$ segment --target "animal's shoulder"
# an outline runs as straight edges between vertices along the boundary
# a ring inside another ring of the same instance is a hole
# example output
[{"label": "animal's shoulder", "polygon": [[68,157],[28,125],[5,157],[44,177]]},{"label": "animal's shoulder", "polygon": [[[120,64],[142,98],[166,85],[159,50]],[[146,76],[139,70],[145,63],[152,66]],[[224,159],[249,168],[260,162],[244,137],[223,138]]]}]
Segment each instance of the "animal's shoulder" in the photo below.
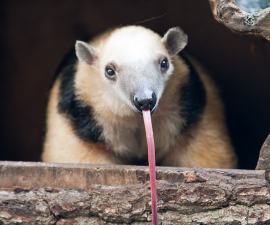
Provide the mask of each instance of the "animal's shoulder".
[{"label": "animal's shoulder", "polygon": [[76,99],[75,91],[75,87],[76,65],[78,61],[75,52],[74,47],[65,57],[59,67],[57,71],[56,77],[60,76],[59,99],[58,108],[58,112],[63,115],[67,117],[73,128],[78,137],[85,141],[92,142],[96,143],[102,141],[101,135],[102,131],[101,127],[97,125],[97,123],[93,117],[93,110],[91,106],[87,104],[82,100]]},{"label": "animal's shoulder", "polygon": [[179,53],[179,57],[182,59],[189,70],[189,75],[187,83],[183,86],[181,90],[181,94],[180,103],[182,110],[181,114],[186,120],[186,124],[184,128],[184,129],[191,124],[193,124],[199,121],[204,110],[206,102],[206,91],[204,85],[198,72],[192,63],[186,55],[182,53]]}]

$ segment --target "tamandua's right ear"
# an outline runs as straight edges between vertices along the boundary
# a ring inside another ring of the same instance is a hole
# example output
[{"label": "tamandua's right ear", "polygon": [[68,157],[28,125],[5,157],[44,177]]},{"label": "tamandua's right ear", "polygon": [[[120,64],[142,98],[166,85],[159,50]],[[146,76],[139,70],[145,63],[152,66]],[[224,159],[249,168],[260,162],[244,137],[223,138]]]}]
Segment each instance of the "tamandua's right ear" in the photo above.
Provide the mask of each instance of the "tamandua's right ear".
[{"label": "tamandua's right ear", "polygon": [[172,57],[178,53],[187,45],[188,39],[187,35],[185,34],[183,30],[178,27],[174,27],[174,28],[169,29],[162,39],[162,41],[166,48],[170,56]]},{"label": "tamandua's right ear", "polygon": [[81,41],[76,41],[75,47],[77,58],[78,56],[79,61],[83,62],[89,65],[89,66],[93,66],[95,62],[98,58],[98,49],[92,46],[85,42]]}]

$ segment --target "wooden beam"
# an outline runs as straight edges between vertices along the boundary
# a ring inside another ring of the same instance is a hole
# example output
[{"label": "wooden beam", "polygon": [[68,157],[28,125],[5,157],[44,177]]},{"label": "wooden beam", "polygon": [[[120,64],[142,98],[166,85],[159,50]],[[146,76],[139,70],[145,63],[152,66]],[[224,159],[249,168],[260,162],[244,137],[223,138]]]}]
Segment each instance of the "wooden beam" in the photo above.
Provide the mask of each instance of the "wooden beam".
[{"label": "wooden beam", "polygon": [[[77,189],[88,189],[90,185],[94,184],[118,186],[118,185],[135,184],[145,183],[145,182],[149,181],[149,168],[145,166],[100,165],[80,164],[66,164],[54,163],[32,162],[22,162],[0,161],[0,178],[1,176],[0,188],[10,188],[14,186],[33,187],[41,188],[46,187],[51,187]],[[157,180],[164,180],[174,182],[182,182],[186,180],[196,180],[202,178],[194,176],[200,168],[187,168],[165,167],[156,167],[157,175]],[[249,176],[264,177],[264,171],[237,170],[215,169],[205,169],[205,171],[213,171],[227,173],[233,176]]]}]

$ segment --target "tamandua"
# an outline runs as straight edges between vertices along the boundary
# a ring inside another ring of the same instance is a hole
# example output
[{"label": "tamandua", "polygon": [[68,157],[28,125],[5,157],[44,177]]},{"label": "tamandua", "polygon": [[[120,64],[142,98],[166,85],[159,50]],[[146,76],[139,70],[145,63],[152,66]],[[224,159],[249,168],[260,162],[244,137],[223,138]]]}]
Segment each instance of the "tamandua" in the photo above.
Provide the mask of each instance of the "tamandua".
[{"label": "tamandua", "polygon": [[187,35],[178,27],[169,29],[163,37],[152,31],[140,26],[126,26],[106,32],[88,42],[77,41],[74,49],[64,61],[60,67],[58,74],[51,91],[47,110],[46,133],[42,158],[46,162],[97,164],[120,164],[147,165],[147,145],[142,114],[142,109],[151,109],[156,151],[156,164],[162,166],[224,168],[237,168],[237,158],[231,144],[224,118],[223,106],[218,94],[216,87],[204,69],[192,57],[179,53],[187,45]]}]

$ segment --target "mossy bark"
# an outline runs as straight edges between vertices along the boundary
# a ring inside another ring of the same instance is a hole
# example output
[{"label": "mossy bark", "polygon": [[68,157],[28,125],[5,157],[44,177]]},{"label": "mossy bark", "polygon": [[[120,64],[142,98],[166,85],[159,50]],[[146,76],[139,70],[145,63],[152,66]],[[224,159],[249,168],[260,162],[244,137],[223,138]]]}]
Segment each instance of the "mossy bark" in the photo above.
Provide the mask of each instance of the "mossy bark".
[{"label": "mossy bark", "polygon": [[217,21],[222,23],[234,32],[241,34],[246,34],[253,35],[265,38],[270,41],[270,7],[259,11],[254,13],[249,13],[245,12],[238,7],[234,0],[209,0],[211,6],[212,12],[214,16]]}]

